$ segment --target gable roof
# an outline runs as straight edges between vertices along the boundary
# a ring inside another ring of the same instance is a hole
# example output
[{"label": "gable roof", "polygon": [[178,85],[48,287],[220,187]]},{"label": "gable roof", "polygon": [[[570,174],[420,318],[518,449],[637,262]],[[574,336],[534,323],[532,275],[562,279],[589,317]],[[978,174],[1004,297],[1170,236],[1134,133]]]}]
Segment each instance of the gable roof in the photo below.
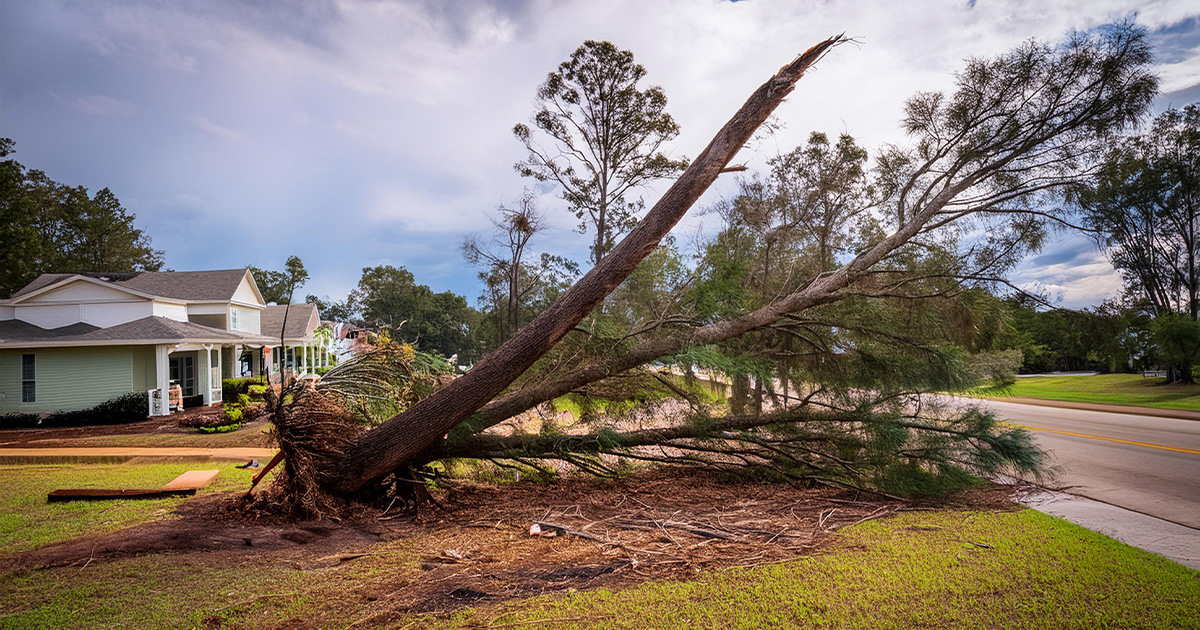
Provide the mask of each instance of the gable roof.
[{"label": "gable roof", "polygon": [[111,284],[116,287],[163,298],[200,302],[214,301],[230,301],[248,272],[243,268],[226,270],[110,273],[69,273],[43,274],[11,296],[16,299],[78,277],[83,277]]},{"label": "gable roof", "polygon": [[308,337],[308,327],[310,323],[317,315],[317,308],[314,304],[301,303],[295,304],[287,305],[268,306],[260,314],[260,330],[261,334],[278,341],[283,331],[285,312],[287,321],[287,330],[284,338],[288,340],[301,339]]},{"label": "gable roof", "polygon": [[149,316],[143,318],[105,328],[100,328],[87,324],[77,324],[55,329],[45,329],[17,320],[0,321],[0,348],[9,347],[49,346],[140,345],[155,343],[225,343],[233,342],[268,343],[270,338],[259,335],[222,330],[190,322],[179,321],[159,316]]}]

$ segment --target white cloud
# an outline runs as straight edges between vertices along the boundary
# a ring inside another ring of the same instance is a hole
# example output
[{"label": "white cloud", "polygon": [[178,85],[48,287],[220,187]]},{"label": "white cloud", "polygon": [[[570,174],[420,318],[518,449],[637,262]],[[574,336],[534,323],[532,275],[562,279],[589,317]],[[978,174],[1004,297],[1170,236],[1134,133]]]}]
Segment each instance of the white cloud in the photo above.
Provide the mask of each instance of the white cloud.
[{"label": "white cloud", "polygon": [[134,104],[102,95],[91,95],[76,98],[74,102],[75,108],[84,113],[93,115],[106,116],[129,116],[137,109]]},{"label": "white cloud", "polygon": [[1163,93],[1167,94],[1185,89],[1200,84],[1200,46],[1191,49],[1188,58],[1178,62],[1158,66],[1158,70],[1161,80],[1160,88]]},{"label": "white cloud", "polygon": [[[1175,25],[1200,14],[1200,6],[1186,0],[1018,0],[1010,2],[947,0],[905,4],[887,0],[635,1],[398,2],[316,1],[280,7],[214,0],[206,3],[64,3],[58,11],[77,16],[71,36],[104,61],[109,84],[140,86],[131,120],[184,119],[207,134],[182,134],[175,126],[147,127],[143,137],[115,134],[110,143],[125,155],[130,180],[104,183],[136,190],[142,199],[164,199],[180,189],[202,191],[208,221],[232,218],[273,223],[329,219],[319,230],[297,228],[284,239],[263,240],[261,255],[282,259],[293,251],[348,268],[344,289],[355,284],[355,269],[378,260],[403,260],[409,251],[441,252],[452,259],[459,232],[486,229],[486,212],[532,183],[515,175],[511,165],[523,156],[510,128],[531,115],[536,86],[585,39],[608,39],[632,51],[648,71],[648,83],[662,85],[684,132],[668,151],[694,157],[755,87],[796,54],[827,36],[844,32],[861,42],[836,49],[805,77],[777,114],[787,127],[756,151],[746,151],[736,160],[760,169],[770,155],[802,143],[810,131],[849,132],[868,148],[906,140],[898,125],[905,99],[919,90],[949,90],[964,57],[995,55],[1033,37],[1054,40],[1070,29],[1089,29],[1131,16],[1152,29]],[[1065,269],[1047,269],[1044,282],[1074,301],[1102,295],[1120,283],[1112,274],[1072,275]],[[575,223],[547,189],[543,205],[556,230],[545,239],[546,248],[586,253],[587,237],[571,234]],[[173,267],[214,266],[212,244],[171,243],[167,257]],[[1183,60],[1163,66],[1164,87],[1194,84],[1200,71],[1200,47]],[[682,241],[705,220],[692,213],[677,230]],[[733,192],[733,178],[722,178],[706,199]],[[20,112],[8,107],[5,123],[20,126]],[[645,194],[649,206],[667,186],[661,183]],[[374,232],[364,242],[363,225],[397,240],[385,242]],[[463,266],[458,283],[469,286],[475,275]],[[230,252],[224,264],[242,264],[241,252]]]},{"label": "white cloud", "polygon": [[188,122],[197,128],[214,135],[229,140],[239,140],[241,135],[237,132],[222,126],[198,114],[192,114],[187,117]]}]

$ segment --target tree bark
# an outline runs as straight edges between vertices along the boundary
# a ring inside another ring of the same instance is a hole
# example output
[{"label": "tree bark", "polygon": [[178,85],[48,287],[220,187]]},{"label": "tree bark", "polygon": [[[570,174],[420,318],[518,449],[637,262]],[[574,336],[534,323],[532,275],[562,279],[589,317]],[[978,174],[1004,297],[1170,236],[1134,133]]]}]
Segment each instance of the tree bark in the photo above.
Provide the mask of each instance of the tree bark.
[{"label": "tree bark", "polygon": [[755,92],[632,231],[588,273],[550,307],[462,377],[365,434],[348,449],[340,467],[333,475],[333,490],[350,493],[379,480],[438,441],[447,431],[464,420],[501,392],[548,351],[603,301],[657,246],[796,85],[805,71],[844,38],[837,36],[817,44],[785,66]]}]

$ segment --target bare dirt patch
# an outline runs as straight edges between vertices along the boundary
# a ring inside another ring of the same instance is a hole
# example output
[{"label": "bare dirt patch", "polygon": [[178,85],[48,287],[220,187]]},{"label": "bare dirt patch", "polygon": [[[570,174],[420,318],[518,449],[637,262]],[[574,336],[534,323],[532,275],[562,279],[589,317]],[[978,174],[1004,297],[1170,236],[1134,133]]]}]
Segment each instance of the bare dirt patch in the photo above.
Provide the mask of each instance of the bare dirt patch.
[{"label": "bare dirt patch", "polygon": [[[0,560],[0,570],[92,564],[143,554],[175,554],[186,562],[224,564],[246,561],[285,562],[299,570],[314,572],[313,593],[320,609],[340,618],[351,610],[362,628],[418,613],[445,614],[464,607],[574,589],[617,588],[653,579],[685,579],[707,570],[774,563],[829,550],[842,527],[907,510],[956,508],[1014,509],[1007,489],[997,488],[959,495],[953,503],[939,505],[883,500],[842,490],[726,481],[702,474],[662,471],[616,481],[568,478],[547,485],[529,482],[498,484],[460,482],[435,494],[445,509],[429,509],[414,517],[379,510],[341,521],[290,522],[272,519],[250,519],[230,509],[235,495],[201,497],[181,504],[177,517],[108,534],[73,540]],[[364,570],[337,578],[336,573],[347,568]],[[540,535],[529,533],[534,522],[542,522]],[[315,612],[311,623],[319,623],[321,612]]]},{"label": "bare dirt patch", "polygon": [[[41,429],[10,429],[0,430],[0,447],[45,448],[115,445],[153,445],[161,441],[171,441],[171,445],[183,445],[174,442],[195,442],[194,446],[202,446],[207,442],[216,441],[220,438],[198,432],[195,427],[204,426],[209,427],[222,425],[223,409],[221,405],[188,409],[169,415],[126,424],[67,427],[56,427]],[[270,438],[263,430],[269,422],[260,415],[245,425],[238,440],[238,446],[261,447],[269,446]],[[225,438],[219,441],[229,441]]]}]

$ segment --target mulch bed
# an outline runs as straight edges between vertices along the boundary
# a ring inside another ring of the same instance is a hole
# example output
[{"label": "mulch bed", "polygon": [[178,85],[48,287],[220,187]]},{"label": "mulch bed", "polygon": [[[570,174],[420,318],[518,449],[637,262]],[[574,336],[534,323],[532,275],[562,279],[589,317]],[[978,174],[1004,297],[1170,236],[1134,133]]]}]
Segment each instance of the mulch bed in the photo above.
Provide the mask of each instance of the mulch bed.
[{"label": "mulch bed", "polygon": [[[371,626],[418,612],[447,613],[464,607],[574,589],[617,588],[649,580],[688,579],[703,571],[770,564],[826,551],[838,543],[838,529],[904,511],[938,509],[1014,510],[1009,487],[998,487],[961,494],[950,502],[922,503],[887,500],[843,490],[725,480],[704,474],[667,469],[615,481],[568,477],[547,485],[531,482],[496,484],[458,482],[435,494],[443,508],[429,508],[415,516],[375,510],[343,521],[291,522],[274,518],[248,518],[231,509],[235,494],[203,496],[181,504],[176,518],[62,543],[0,559],[0,571],[94,564],[118,558],[154,553],[182,554],[190,562],[231,563],[253,558],[268,562],[286,562],[302,570],[327,571],[369,560],[379,542],[403,539],[416,546],[421,566],[384,564],[366,581],[351,581],[334,593],[322,592],[321,601],[331,610],[359,610],[363,625]],[[541,533],[530,533],[533,523],[541,521]]]}]

